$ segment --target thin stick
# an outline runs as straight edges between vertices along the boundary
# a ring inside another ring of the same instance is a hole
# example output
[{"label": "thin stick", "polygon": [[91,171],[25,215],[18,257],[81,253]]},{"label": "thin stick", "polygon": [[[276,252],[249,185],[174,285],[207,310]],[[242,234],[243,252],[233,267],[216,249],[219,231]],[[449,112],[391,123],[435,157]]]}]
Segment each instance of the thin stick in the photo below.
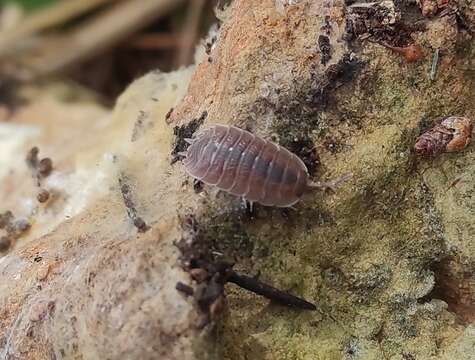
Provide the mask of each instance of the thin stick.
[{"label": "thin stick", "polygon": [[184,65],[188,61],[190,57],[194,47],[194,43],[197,37],[202,12],[204,7],[205,1],[203,0],[194,0],[189,3],[189,7],[186,20],[186,25],[183,31],[183,35],[181,41],[183,45],[179,54],[178,59],[178,66]]},{"label": "thin stick", "polygon": [[315,305],[301,298],[295,296],[283,291],[279,290],[256,279],[236,272],[234,270],[230,270],[227,280],[245,289],[267,298],[271,300],[287,306],[313,311],[317,309]]},{"label": "thin stick", "polygon": [[439,48],[436,48],[434,53],[431,68],[430,77],[431,81],[434,81],[436,76],[437,69],[439,60],[439,52],[440,52]]}]

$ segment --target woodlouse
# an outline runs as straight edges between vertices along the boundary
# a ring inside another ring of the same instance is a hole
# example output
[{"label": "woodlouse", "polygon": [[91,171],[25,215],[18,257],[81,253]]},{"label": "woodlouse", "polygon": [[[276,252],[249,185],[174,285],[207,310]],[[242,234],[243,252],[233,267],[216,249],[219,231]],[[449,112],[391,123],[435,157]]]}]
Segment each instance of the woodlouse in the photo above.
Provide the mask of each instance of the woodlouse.
[{"label": "woodlouse", "polygon": [[185,158],[183,162],[186,170],[189,174],[207,184],[216,186],[220,189],[235,195],[240,196],[251,202],[257,202],[266,206],[289,207],[299,201],[305,192],[315,188],[326,189],[333,189],[342,181],[346,180],[348,175],[328,183],[313,182],[309,180],[309,176],[306,166],[297,156],[286,149],[270,141],[265,140],[246,131],[233,126],[216,125],[197,133],[195,137],[186,141],[191,143],[186,153],[181,153]]}]

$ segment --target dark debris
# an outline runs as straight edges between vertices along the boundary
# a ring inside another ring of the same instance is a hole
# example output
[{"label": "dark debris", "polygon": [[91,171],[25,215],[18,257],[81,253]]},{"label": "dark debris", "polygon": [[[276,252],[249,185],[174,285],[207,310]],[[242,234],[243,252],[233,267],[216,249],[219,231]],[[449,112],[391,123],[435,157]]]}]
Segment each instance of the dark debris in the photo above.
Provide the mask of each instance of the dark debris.
[{"label": "dark debris", "polygon": [[37,180],[37,185],[40,186],[42,179],[49,176],[53,170],[53,161],[49,158],[45,158],[39,159],[39,148],[35,146],[29,150],[26,156],[25,160],[27,165],[31,170],[33,175]]},{"label": "dark debris", "polygon": [[325,35],[320,35],[318,39],[318,45],[321,55],[321,60],[320,60],[322,65],[326,65],[331,58],[331,54],[332,50],[330,42],[329,37]]},{"label": "dark debris", "polygon": [[[345,27],[346,32],[345,39],[348,41],[352,41],[361,37],[366,38],[370,37],[374,41],[379,42],[383,42],[389,45],[403,47],[408,45],[413,42],[411,34],[415,32],[424,30],[424,26],[422,22],[417,21],[423,19],[422,15],[415,16],[416,12],[406,9],[401,5],[399,8],[397,3],[394,8],[383,3],[376,2],[372,3],[357,3],[353,3],[347,7],[347,13]],[[400,19],[406,19],[410,18],[414,20],[406,23]],[[402,12],[405,16],[400,16]]]},{"label": "dark debris", "polygon": [[131,138],[131,142],[134,142],[141,138],[148,129],[149,128],[150,128],[152,124],[146,121],[149,119],[149,114],[144,111],[140,111],[135,122]]},{"label": "dark debris", "polygon": [[313,142],[310,138],[301,138],[286,144],[287,149],[294,153],[298,155],[300,159],[304,162],[308,170],[310,175],[314,175],[321,164],[320,159]]},{"label": "dark debris", "polygon": [[210,40],[205,43],[205,53],[208,55],[210,55],[214,44],[215,44],[217,40],[217,36],[215,34]]},{"label": "dark debris", "polygon": [[364,63],[355,57],[353,57],[349,54],[345,54],[341,60],[337,63],[329,66],[323,75],[312,72],[313,80],[314,84],[312,90],[308,96],[307,101],[314,107],[324,109],[331,103],[333,90],[334,90],[351,81],[362,67]]},{"label": "dark debris", "polygon": [[188,123],[184,125],[180,126],[175,126],[174,129],[175,140],[171,154],[172,157],[171,162],[172,165],[183,158],[178,154],[181,152],[185,152],[189,145],[185,140],[185,139],[194,137],[193,135],[203,123],[206,118],[208,114],[207,111],[204,111],[199,118],[195,118]]},{"label": "dark debris", "polygon": [[[346,54],[339,62],[329,65],[322,75],[320,64],[310,69],[311,75],[310,83],[302,87],[301,93],[289,99],[283,98],[273,110],[276,117],[273,130],[278,136],[279,144],[290,150],[302,159],[309,170],[310,175],[314,176],[320,165],[319,157],[316,151],[314,142],[315,138],[314,130],[318,130],[322,112],[336,106],[335,90],[343,86],[355,78],[363,67],[364,63],[354,56]],[[261,106],[269,107],[268,103]]]},{"label": "dark debris", "polygon": [[37,195],[37,201],[41,203],[44,203],[48,201],[50,197],[50,192],[45,189],[41,189]]},{"label": "dark debris", "polygon": [[203,191],[204,183],[201,181],[197,179],[194,179],[193,182],[193,188],[195,193],[201,193]]},{"label": "dark debris", "polygon": [[36,168],[38,164],[38,160],[39,148],[35,146],[36,147],[31,148],[27,154],[25,160],[28,166],[33,169],[37,169]]},{"label": "dark debris", "polygon": [[[187,216],[182,223],[184,237],[175,244],[181,253],[180,259],[180,263],[183,269],[190,274],[190,277],[198,283],[193,292],[194,299],[198,307],[208,320],[213,319],[218,316],[224,305],[225,291],[225,284],[230,282],[279,304],[296,308],[310,310],[315,310],[316,306],[300,298],[295,296],[264,283],[254,277],[250,277],[239,273],[233,270],[233,263],[216,259],[210,250],[209,245],[212,241],[206,239],[197,222],[194,216]],[[182,292],[192,293],[189,289],[177,284]],[[200,324],[200,328],[204,324]]]},{"label": "dark debris", "polygon": [[168,123],[172,113],[173,113],[174,108],[172,106],[172,109],[171,107],[165,116],[165,119],[167,123]]},{"label": "dark debris", "polygon": [[123,174],[121,174],[118,179],[121,194],[122,194],[124,204],[126,208],[127,214],[139,232],[143,233],[149,230],[150,228],[143,219],[139,216],[135,205],[133,200],[133,196],[131,187],[129,183],[129,179]]},{"label": "dark debris", "polygon": [[26,233],[31,228],[31,224],[28,220],[21,218],[16,220],[12,212],[7,210],[3,213],[0,213],[0,229],[5,229],[6,235],[0,237],[0,251],[6,251],[10,247],[12,243]]},{"label": "dark debris", "polygon": [[176,285],[176,290],[186,295],[187,296],[191,296],[195,293],[194,292],[193,288],[181,282],[177,282]]},{"label": "dark debris", "polygon": [[49,176],[51,173],[53,169],[53,164],[51,159],[49,158],[42,158],[38,164],[38,168],[37,168],[39,176],[43,178]]}]

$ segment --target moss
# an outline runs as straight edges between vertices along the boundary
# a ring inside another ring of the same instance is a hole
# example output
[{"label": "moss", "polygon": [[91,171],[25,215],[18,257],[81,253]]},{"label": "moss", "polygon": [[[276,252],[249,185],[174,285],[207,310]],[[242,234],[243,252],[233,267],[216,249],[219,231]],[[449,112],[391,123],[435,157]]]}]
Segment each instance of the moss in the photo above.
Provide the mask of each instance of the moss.
[{"label": "moss", "polygon": [[[406,315],[407,308],[430,291],[433,284],[433,276],[429,266],[446,253],[443,234],[444,229],[430,192],[419,179],[420,165],[410,153],[410,147],[422,128],[439,116],[453,112],[453,99],[435,100],[444,85],[452,81],[448,76],[441,77],[434,85],[423,79],[425,68],[419,65],[409,76],[418,80],[417,89],[426,93],[426,98],[414,98],[414,83],[395,66],[380,74],[374,83],[365,89],[360,77],[347,88],[336,93],[337,102],[323,112],[311,111],[305,112],[292,102],[276,123],[273,129],[279,134],[281,143],[289,143],[293,138],[304,135],[319,139],[334,131],[323,122],[341,113],[355,133],[350,136],[355,139],[365,136],[367,144],[383,150],[379,153],[367,154],[364,142],[360,150],[351,149],[330,165],[326,163],[333,153],[323,153],[321,162],[336,173],[341,173],[338,167],[346,168],[351,161],[361,176],[351,190],[331,201],[322,196],[315,197],[310,203],[299,208],[286,227],[273,225],[271,230],[259,221],[246,225],[255,240],[266,245],[266,253],[254,252],[254,270],[262,272],[277,284],[316,300],[323,311],[323,319],[319,326],[329,338],[322,334],[312,335],[311,320],[313,314],[295,314],[288,312],[277,318],[272,308],[263,307],[262,301],[246,297],[246,303],[231,301],[238,309],[231,309],[223,321],[222,339],[227,359],[245,358],[235,351],[243,348],[227,342],[242,335],[250,342],[246,346],[252,349],[260,349],[272,359],[303,359],[322,355],[324,359],[357,358],[363,353],[362,339],[343,336],[362,326],[369,320],[357,316],[376,311],[384,320],[376,321],[376,328],[386,322],[391,322],[398,332],[394,340],[388,333],[379,345],[370,345],[364,358],[381,358],[381,353],[399,355],[406,339],[428,338],[423,333],[418,315]],[[267,324],[258,339],[250,340],[246,329],[251,329],[263,322]],[[267,212],[266,222],[274,225],[279,217],[275,212]],[[245,296],[239,289],[230,294],[231,299],[241,299]],[[242,314],[255,313],[254,307],[262,308],[257,319]],[[342,135],[335,135],[341,143],[346,143],[351,137]],[[367,96],[370,92],[373,112],[368,113]],[[356,123],[353,115],[361,113],[369,114]],[[313,336],[317,336],[320,347],[315,349]],[[293,120],[300,116],[299,128],[295,128]],[[368,131],[374,133],[373,137],[367,138]],[[460,103],[459,109],[468,106]],[[365,133],[359,131],[364,125]]]},{"label": "moss", "polygon": [[[474,113],[473,106],[469,100],[473,81],[465,76],[464,58],[449,59],[444,52],[435,81],[431,81],[429,74],[432,59],[429,54],[418,64],[408,64],[392,52],[367,42],[350,56],[334,52],[329,66],[320,68],[320,59],[313,54],[303,60],[302,50],[317,46],[318,30],[313,45],[305,39],[297,54],[279,53],[283,39],[259,34],[259,49],[244,57],[244,64],[234,67],[233,105],[238,104],[236,124],[243,124],[257,134],[277,141],[303,158],[315,178],[325,179],[352,172],[354,177],[335,194],[310,194],[292,211],[258,207],[251,217],[244,216],[245,212],[233,209],[234,200],[228,197],[218,198],[218,205],[206,210],[209,224],[208,236],[217,239],[212,249],[239,257],[236,267],[252,274],[260,274],[261,279],[278,287],[287,289],[318,304],[319,312],[297,312],[277,306],[233,286],[227,286],[228,309],[219,324],[218,339],[225,359],[261,358],[268,359],[348,359],[414,358],[429,359],[437,354],[439,345],[433,338],[452,331],[451,314],[435,305],[431,294],[438,277],[434,275],[434,265],[448,254],[446,212],[442,211],[439,192],[444,192],[444,175],[439,172],[432,174],[431,167],[441,167],[444,160],[422,161],[413,155],[412,146],[420,132],[441,117],[457,113]],[[438,179],[435,183],[426,184],[426,171]],[[273,36],[279,21],[277,15],[271,22]],[[446,162],[454,163],[459,155],[452,155]],[[329,38],[332,46],[336,43],[333,33]],[[412,12],[419,14],[419,10],[411,6]],[[417,36],[426,36],[421,30]]]},{"label": "moss", "polygon": [[224,214],[212,216],[200,225],[204,237],[210,241],[210,251],[216,253],[223,254],[223,258],[232,259],[248,258],[252,253],[254,245],[244,226],[242,224],[238,218],[234,218],[233,215]]}]

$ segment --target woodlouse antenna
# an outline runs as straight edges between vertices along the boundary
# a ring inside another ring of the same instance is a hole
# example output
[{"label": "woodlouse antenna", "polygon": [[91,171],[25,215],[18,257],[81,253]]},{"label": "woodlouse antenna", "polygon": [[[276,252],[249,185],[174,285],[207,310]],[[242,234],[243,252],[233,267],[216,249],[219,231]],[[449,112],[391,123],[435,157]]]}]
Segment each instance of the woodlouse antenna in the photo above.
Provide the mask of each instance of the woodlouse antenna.
[{"label": "woodlouse antenna", "polygon": [[323,191],[328,190],[335,192],[341,185],[341,184],[345,182],[353,177],[353,173],[349,173],[342,176],[328,182],[317,182],[309,181],[307,184],[307,188],[311,190],[315,190],[314,189]]}]

